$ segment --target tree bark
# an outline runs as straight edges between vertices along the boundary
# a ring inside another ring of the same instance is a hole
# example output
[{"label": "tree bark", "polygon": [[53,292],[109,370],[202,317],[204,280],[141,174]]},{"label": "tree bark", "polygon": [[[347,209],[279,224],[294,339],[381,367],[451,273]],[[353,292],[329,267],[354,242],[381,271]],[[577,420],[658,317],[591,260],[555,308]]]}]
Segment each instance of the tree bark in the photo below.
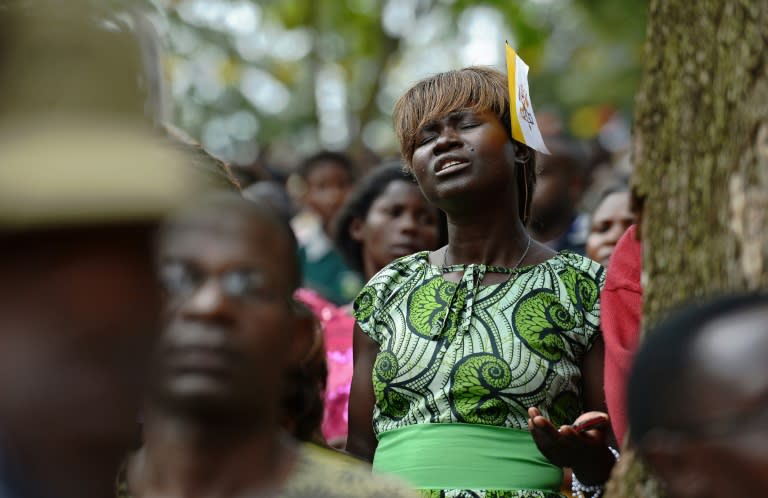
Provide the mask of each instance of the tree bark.
[{"label": "tree bark", "polygon": [[[632,187],[635,205],[641,220],[641,236],[643,241],[644,331],[674,306],[706,295],[765,287],[768,283],[768,27],[768,10],[764,0],[650,0],[644,72],[636,102],[633,151],[635,170]],[[605,491],[608,498],[640,497],[653,498],[663,495],[631,450],[625,453]]]}]

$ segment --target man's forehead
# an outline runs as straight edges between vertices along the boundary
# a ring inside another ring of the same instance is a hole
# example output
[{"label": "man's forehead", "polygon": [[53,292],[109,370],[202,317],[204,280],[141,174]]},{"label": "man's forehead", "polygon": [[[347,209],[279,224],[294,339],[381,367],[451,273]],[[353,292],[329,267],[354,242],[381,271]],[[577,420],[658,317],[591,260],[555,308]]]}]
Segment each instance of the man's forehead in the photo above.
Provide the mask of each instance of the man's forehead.
[{"label": "man's forehead", "polygon": [[223,247],[238,248],[244,252],[256,256],[266,253],[278,252],[281,248],[278,230],[265,221],[245,219],[237,216],[219,217],[211,216],[204,218],[182,219],[167,225],[163,231],[161,239],[161,251],[171,250],[188,252],[193,254],[200,251],[203,247]]},{"label": "man's forehead", "polygon": [[199,231],[221,232],[246,235],[251,232],[259,232],[263,231],[276,232],[280,229],[276,219],[269,218],[272,213],[264,212],[251,201],[238,197],[234,198],[227,193],[219,199],[190,206],[186,209],[179,212],[165,225],[173,230],[184,229],[193,229]]}]

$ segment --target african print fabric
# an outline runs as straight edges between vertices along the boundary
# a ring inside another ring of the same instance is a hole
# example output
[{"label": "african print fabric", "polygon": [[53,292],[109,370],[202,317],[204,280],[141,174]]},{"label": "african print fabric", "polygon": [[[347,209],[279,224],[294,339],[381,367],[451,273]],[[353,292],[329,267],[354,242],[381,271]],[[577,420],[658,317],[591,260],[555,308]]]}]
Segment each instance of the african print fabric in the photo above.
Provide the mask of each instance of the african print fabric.
[{"label": "african print fabric", "polygon": [[[377,434],[415,424],[463,423],[480,424],[527,430],[527,407],[535,406],[556,425],[570,423],[582,412],[580,367],[585,354],[599,335],[599,294],[604,282],[604,269],[597,263],[577,254],[563,252],[540,264],[516,269],[509,269],[477,264],[441,267],[430,264],[427,251],[395,260],[370,280],[354,303],[355,316],[361,329],[381,346],[371,375],[376,399],[372,423]],[[559,495],[540,491],[435,490],[426,496],[467,497],[542,497]],[[481,285],[486,273],[507,273],[511,277],[501,284]],[[443,274],[462,273],[461,281],[451,282]]]}]

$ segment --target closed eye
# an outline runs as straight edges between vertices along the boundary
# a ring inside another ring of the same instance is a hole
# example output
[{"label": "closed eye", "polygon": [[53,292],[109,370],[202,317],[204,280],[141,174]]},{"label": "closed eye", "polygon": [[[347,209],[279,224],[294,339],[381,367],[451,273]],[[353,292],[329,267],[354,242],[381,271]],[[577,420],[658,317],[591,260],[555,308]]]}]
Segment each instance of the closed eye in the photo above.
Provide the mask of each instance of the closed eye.
[{"label": "closed eye", "polygon": [[432,141],[436,138],[436,134],[431,134],[427,135],[423,135],[419,138],[418,145],[422,146]]}]

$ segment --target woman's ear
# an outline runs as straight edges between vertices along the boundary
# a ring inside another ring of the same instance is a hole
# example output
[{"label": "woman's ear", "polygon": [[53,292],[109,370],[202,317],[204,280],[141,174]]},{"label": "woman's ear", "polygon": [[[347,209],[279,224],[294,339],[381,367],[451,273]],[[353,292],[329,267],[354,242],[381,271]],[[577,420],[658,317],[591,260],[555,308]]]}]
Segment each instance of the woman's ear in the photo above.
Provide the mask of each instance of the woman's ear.
[{"label": "woman's ear", "polygon": [[529,164],[532,157],[533,151],[530,147],[517,143],[515,143],[515,162],[518,164]]},{"label": "woman's ear", "polygon": [[358,242],[363,242],[364,238],[364,231],[365,225],[363,220],[359,217],[355,217],[352,221],[349,226],[349,234],[352,239]]}]

